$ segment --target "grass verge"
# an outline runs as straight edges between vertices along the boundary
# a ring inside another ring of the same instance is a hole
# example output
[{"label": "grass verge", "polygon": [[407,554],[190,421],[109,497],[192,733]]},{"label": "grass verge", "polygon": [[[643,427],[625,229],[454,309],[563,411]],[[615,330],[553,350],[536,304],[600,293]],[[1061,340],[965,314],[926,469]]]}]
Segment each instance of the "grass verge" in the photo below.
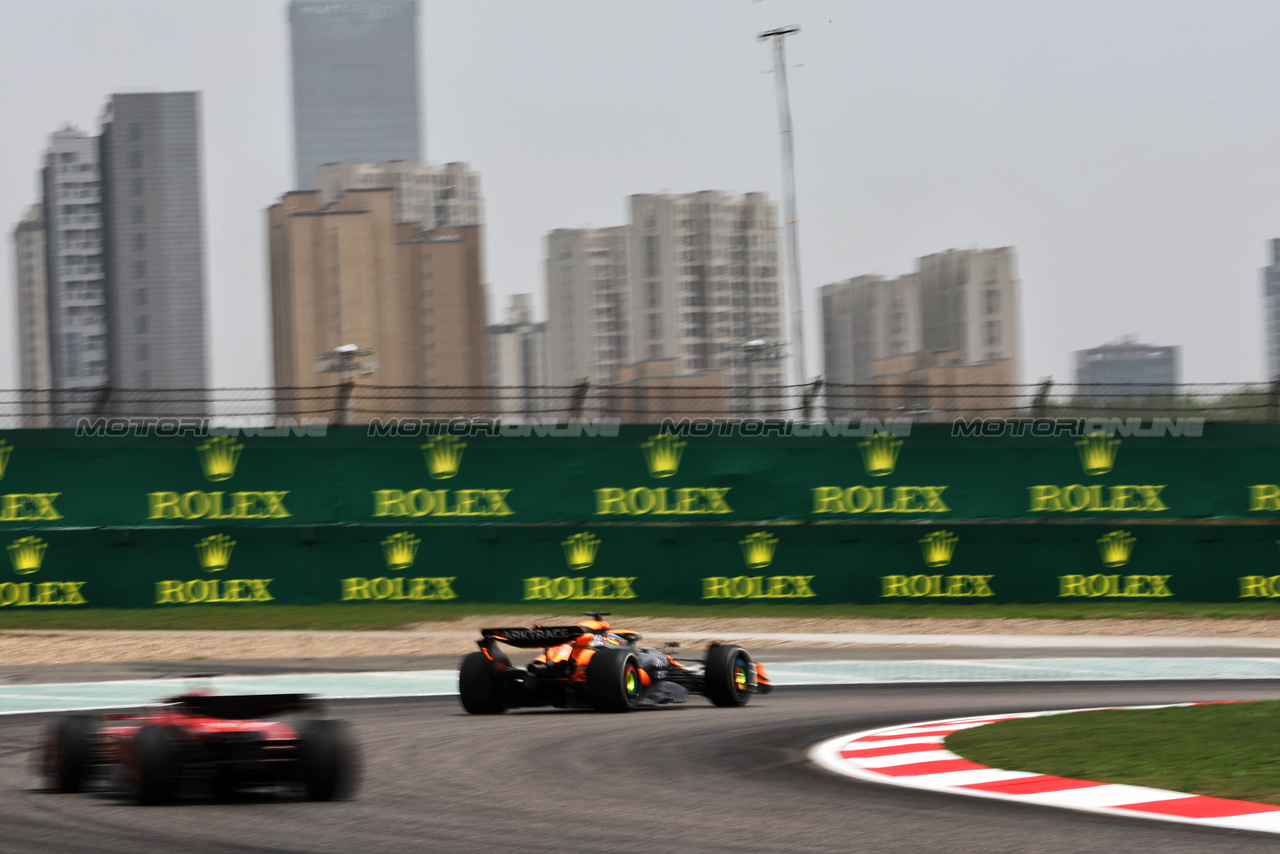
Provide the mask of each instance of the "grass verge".
[{"label": "grass verge", "polygon": [[15,609],[0,611],[0,630],[51,629],[146,630],[150,629],[233,630],[386,630],[421,621],[448,620],[491,614],[574,614],[578,608],[603,607],[620,619],[631,617],[707,618],[712,617],[765,618],[800,618],[979,619],[1024,618],[1051,620],[1124,619],[1143,620],[1194,618],[1239,619],[1280,619],[1280,605],[1257,602],[1227,603],[1165,603],[1151,604],[1124,602],[1017,604],[936,604],[932,603],[800,605],[773,603],[691,605],[545,602],[524,604],[431,604],[390,602],[382,603],[351,603],[176,606],[150,609]]},{"label": "grass verge", "polygon": [[1153,787],[1189,793],[1280,805],[1280,743],[1266,737],[1280,719],[1280,701],[1257,702],[1161,709],[1086,712],[1007,721],[959,732],[945,739],[947,749],[977,763],[1007,770],[1028,771],[1072,778]]}]

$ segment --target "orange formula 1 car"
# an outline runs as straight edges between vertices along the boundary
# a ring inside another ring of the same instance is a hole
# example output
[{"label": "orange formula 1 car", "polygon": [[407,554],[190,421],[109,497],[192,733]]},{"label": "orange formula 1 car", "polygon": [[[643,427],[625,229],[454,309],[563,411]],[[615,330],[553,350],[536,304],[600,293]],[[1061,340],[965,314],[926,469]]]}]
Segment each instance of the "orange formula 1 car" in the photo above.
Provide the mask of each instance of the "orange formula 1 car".
[{"label": "orange formula 1 car", "polygon": [[[571,626],[534,626],[530,628],[481,629],[480,651],[464,656],[460,666],[459,689],[462,705],[470,714],[499,714],[511,708],[546,706],[565,708],[593,708],[598,711],[623,712],[643,707],[688,702],[690,693],[702,694],[717,706],[744,706],[752,695],[773,690],[763,666],[753,661],[747,651],[735,645],[713,643],[703,660],[677,658],[657,649],[637,647],[640,633],[612,629],[603,619],[609,612],[587,612],[588,619]],[[499,643],[519,648],[544,650],[526,669],[517,668],[498,647]]]}]

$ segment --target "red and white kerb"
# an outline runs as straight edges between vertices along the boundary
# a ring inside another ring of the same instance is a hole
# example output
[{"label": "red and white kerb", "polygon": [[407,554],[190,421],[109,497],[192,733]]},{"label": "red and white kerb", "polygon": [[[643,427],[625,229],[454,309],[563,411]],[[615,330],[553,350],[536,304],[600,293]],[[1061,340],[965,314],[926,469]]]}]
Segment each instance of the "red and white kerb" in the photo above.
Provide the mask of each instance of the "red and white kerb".
[{"label": "red and white kerb", "polygon": [[[1083,811],[1173,821],[1209,826],[1280,833],[1280,806],[1188,794],[1153,788],[1065,778],[1028,772],[1002,770],[979,765],[943,748],[944,739],[954,732],[1004,720],[1094,710],[1078,709],[923,722],[839,736],[813,746],[808,756],[819,765],[836,773],[884,784],[1066,808]],[[1107,708],[1160,708],[1195,705],[1186,703],[1162,706],[1114,707]]]}]

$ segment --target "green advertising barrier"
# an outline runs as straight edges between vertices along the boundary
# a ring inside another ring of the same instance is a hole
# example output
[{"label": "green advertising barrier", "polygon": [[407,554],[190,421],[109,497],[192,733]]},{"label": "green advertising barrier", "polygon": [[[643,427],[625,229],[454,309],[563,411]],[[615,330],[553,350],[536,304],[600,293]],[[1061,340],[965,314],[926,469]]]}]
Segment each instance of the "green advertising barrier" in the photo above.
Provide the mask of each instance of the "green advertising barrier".
[{"label": "green advertising barrier", "polygon": [[71,431],[11,431],[0,435],[0,529],[234,527],[388,523],[397,525],[654,523],[739,524],[760,520],[831,522],[991,520],[1152,520],[1280,518],[1280,425],[1206,424],[1200,436],[979,437],[951,435],[952,425],[916,425],[908,435],[718,437],[655,435],[656,427],[623,427],[616,436],[370,436],[364,428],[331,428],[324,437],[76,437]]},{"label": "green advertising barrier", "polygon": [[660,434],[654,427],[625,427],[611,435],[371,435],[363,428],[330,429],[325,436],[80,436],[57,430],[0,432],[0,536],[9,564],[0,563],[0,608],[102,607],[339,602],[418,602],[426,612],[441,602],[773,602],[1237,600],[1280,598],[1280,424],[1207,424],[1201,435],[953,436],[951,425],[922,425],[900,435],[730,436]]},{"label": "green advertising barrier", "polygon": [[60,531],[6,537],[8,564],[0,573],[0,608],[114,607],[341,602],[419,602],[426,617],[434,605],[449,602],[490,603],[544,602],[556,608],[625,602],[705,603],[978,602],[1270,600],[1280,598],[1280,552],[1272,526],[1176,525],[965,525],[945,526],[889,525],[695,527],[691,526],[513,527],[366,527]]}]

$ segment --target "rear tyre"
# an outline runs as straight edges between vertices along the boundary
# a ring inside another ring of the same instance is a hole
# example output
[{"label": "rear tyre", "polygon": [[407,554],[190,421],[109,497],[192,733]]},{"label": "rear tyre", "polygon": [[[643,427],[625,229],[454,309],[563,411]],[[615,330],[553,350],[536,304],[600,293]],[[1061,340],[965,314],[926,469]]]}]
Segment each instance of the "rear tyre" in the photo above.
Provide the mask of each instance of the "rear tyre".
[{"label": "rear tyre", "polygon": [[475,652],[463,657],[459,671],[459,696],[463,707],[469,714],[501,714],[508,710],[505,692],[505,686],[495,671],[493,663],[481,652]]},{"label": "rear tyre", "polygon": [[587,664],[586,675],[586,692],[589,703],[597,712],[626,712],[638,708],[642,685],[637,655],[625,649],[603,649],[595,652]]},{"label": "rear tyre", "polygon": [[345,724],[336,720],[309,720],[299,728],[299,749],[304,787],[309,798],[315,801],[324,801],[352,796],[358,784],[358,761],[354,743]]},{"label": "rear tyre", "polygon": [[65,717],[55,725],[52,744],[53,750],[49,771],[58,790],[65,793],[75,793],[81,790],[89,764],[90,742],[94,732],[94,722],[90,716],[76,715]]},{"label": "rear tyre", "polygon": [[214,768],[211,790],[213,798],[218,801],[230,801],[235,799],[239,793],[233,767],[225,764],[220,764]]},{"label": "rear tyre", "polygon": [[708,650],[705,668],[705,693],[714,705],[722,707],[744,706],[751,696],[751,684],[754,680],[750,655],[743,648],[733,645],[714,645]]},{"label": "rear tyre", "polygon": [[141,727],[135,735],[133,747],[133,758],[136,765],[136,795],[139,802],[146,805],[157,805],[167,803],[172,799],[179,782],[180,765],[177,746],[168,727],[148,724]]}]

